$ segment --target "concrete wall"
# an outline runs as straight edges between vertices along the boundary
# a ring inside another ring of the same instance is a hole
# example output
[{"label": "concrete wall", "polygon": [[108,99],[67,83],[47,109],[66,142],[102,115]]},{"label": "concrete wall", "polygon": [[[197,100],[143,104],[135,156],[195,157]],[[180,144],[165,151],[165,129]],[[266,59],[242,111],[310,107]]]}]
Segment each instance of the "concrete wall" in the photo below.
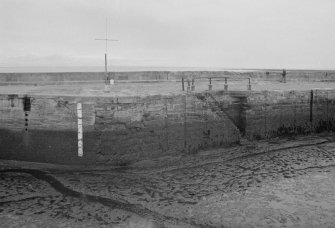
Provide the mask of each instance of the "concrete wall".
[{"label": "concrete wall", "polygon": [[[129,80],[179,80],[182,78],[195,78],[197,79],[213,77],[249,78],[249,77],[257,79],[279,81],[281,78],[281,71],[273,71],[268,74],[264,71],[239,72],[219,71],[184,71],[180,72],[160,71],[144,71],[142,72],[109,72],[109,77],[120,81]],[[0,84],[17,83],[50,84],[67,82],[81,82],[104,81],[104,72],[64,72],[62,73],[0,73]],[[335,72],[317,71],[287,71],[287,80],[322,81],[335,81]]]}]

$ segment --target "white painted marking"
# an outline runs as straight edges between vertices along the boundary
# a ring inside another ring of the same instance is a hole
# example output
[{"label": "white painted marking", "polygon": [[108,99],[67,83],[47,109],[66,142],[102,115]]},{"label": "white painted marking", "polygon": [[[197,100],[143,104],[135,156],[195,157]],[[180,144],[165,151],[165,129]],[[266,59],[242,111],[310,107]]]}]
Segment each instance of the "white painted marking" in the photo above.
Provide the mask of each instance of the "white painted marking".
[{"label": "white painted marking", "polygon": [[81,157],[83,156],[83,135],[82,118],[82,105],[81,103],[77,103],[77,113],[78,129],[78,156]]}]

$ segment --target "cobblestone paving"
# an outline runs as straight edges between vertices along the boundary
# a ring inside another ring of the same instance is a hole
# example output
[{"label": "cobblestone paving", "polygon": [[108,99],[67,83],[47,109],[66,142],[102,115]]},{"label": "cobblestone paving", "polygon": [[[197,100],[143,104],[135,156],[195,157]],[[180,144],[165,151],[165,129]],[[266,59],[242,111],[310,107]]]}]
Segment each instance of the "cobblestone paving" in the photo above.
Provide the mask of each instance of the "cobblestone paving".
[{"label": "cobblestone paving", "polygon": [[[326,202],[335,202],[335,195],[330,193],[335,184],[335,143],[323,138],[306,138],[298,141],[256,144],[205,152],[196,156],[181,157],[174,165],[159,163],[149,169],[142,169],[141,166],[121,169],[73,170],[62,170],[52,169],[47,172],[61,182],[63,187],[78,192],[78,196],[56,191],[49,182],[42,179],[37,179],[28,173],[0,172],[0,219],[7,222],[8,227],[22,227],[22,221],[39,226],[43,226],[43,218],[51,218],[53,227],[131,227],[220,227],[265,227],[269,226],[300,227],[308,227],[305,222],[313,214],[319,214],[315,224],[325,227],[335,221],[330,212],[335,212],[335,205]],[[288,204],[287,199],[295,200],[297,204]],[[289,210],[297,210],[294,216],[290,215]],[[329,184],[324,185],[320,178]],[[303,198],[298,199],[301,194],[305,194]],[[268,207],[267,211],[260,209]],[[220,206],[225,205],[224,209]]]}]

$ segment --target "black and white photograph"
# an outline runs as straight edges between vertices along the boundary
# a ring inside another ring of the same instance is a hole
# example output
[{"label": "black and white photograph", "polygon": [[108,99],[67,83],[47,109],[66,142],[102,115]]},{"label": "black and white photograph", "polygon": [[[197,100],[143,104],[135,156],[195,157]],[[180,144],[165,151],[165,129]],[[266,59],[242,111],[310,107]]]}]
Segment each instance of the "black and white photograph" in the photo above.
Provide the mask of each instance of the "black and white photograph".
[{"label": "black and white photograph", "polygon": [[335,228],[335,1],[331,0],[0,0],[0,227],[11,228]]}]

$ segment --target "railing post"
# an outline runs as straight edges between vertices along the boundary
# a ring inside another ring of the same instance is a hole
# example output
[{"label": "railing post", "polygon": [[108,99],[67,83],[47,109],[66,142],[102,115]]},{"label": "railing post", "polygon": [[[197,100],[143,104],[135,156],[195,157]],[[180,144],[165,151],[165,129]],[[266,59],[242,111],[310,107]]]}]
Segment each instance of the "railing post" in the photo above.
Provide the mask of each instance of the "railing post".
[{"label": "railing post", "polygon": [[251,90],[251,79],[249,77],[248,80],[247,90]]},{"label": "railing post", "polygon": [[190,92],[191,88],[190,85],[190,81],[191,80],[187,79],[187,85],[188,83],[187,88],[187,92]]},{"label": "railing post", "polygon": [[195,90],[194,79],[195,78],[192,78],[192,82],[191,91],[194,91]]},{"label": "railing post", "polygon": [[212,82],[211,78],[209,78],[209,82],[208,89],[210,92],[212,89],[212,83],[210,82]]},{"label": "railing post", "polygon": [[184,84],[184,78],[182,78],[182,91],[185,91]]}]

